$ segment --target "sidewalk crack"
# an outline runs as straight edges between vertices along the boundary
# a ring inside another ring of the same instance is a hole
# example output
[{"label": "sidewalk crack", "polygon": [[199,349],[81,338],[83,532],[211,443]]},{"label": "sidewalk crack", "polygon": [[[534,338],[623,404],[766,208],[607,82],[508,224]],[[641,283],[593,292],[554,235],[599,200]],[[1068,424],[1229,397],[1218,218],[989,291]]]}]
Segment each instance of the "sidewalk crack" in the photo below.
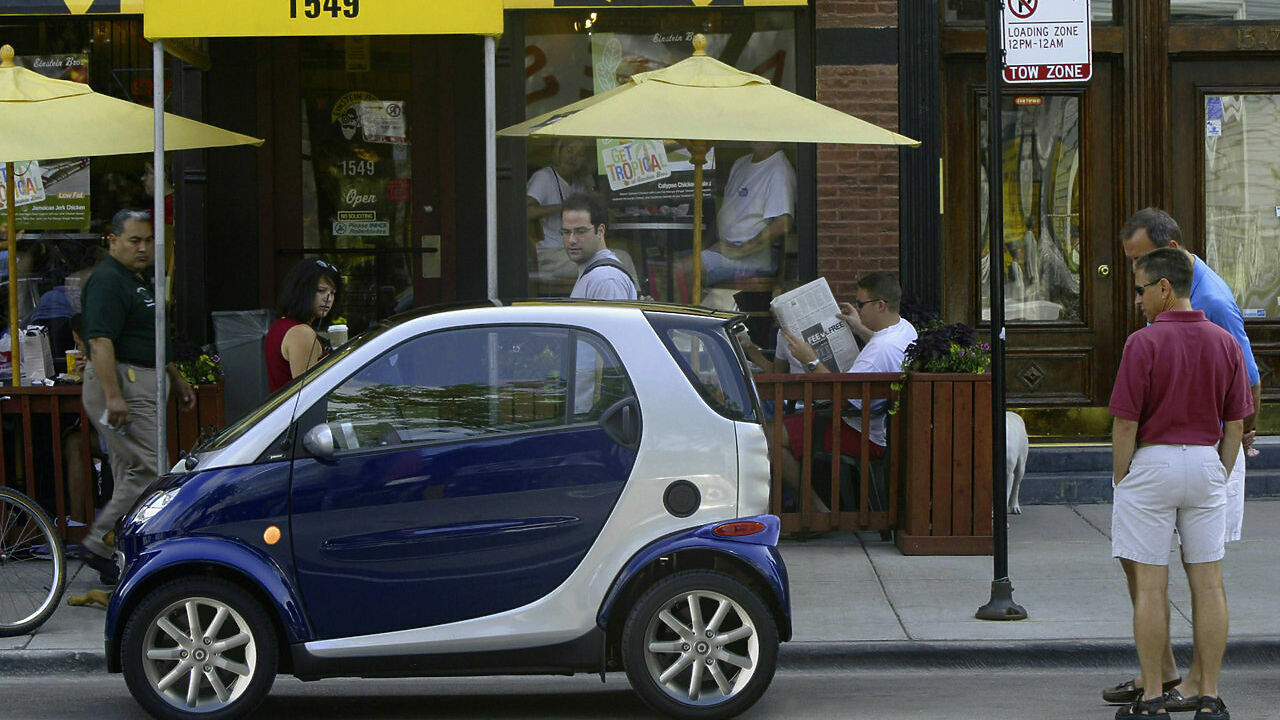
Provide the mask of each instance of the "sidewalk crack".
[{"label": "sidewalk crack", "polygon": [[1068,503],[1068,506],[1085,524],[1094,529],[1100,534],[1109,539],[1112,539],[1109,533],[1101,527],[1093,522],[1079,511],[1077,504],[1072,503]]},{"label": "sidewalk crack", "polygon": [[900,613],[888,595],[884,580],[873,558],[870,554],[860,532],[853,533],[857,539],[868,562],[879,584],[882,594],[887,604],[892,611],[905,637],[910,641],[916,641],[906,626]]}]

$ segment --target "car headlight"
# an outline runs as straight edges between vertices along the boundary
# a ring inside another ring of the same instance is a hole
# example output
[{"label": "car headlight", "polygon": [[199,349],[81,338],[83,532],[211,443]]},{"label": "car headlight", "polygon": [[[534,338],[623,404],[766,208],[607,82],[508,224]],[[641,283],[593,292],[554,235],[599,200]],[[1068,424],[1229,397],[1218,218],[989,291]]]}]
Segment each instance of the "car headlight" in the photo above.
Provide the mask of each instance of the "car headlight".
[{"label": "car headlight", "polygon": [[156,515],[173,500],[176,496],[180,489],[175,487],[167,490],[155,492],[143,503],[142,503],[134,514],[133,519],[137,522],[146,522]]}]

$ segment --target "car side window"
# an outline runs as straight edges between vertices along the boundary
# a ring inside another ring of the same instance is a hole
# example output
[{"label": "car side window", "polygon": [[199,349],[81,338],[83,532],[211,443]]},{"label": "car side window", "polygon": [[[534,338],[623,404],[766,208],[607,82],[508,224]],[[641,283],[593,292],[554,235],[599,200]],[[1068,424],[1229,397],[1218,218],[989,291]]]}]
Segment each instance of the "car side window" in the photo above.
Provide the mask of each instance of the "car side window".
[{"label": "car side window", "polygon": [[666,329],[663,337],[664,343],[693,385],[708,404],[720,414],[733,420],[753,420],[752,399],[746,394],[742,380],[743,371],[741,363],[734,355],[723,330],[717,329],[714,333],[699,329],[671,327]]},{"label": "car side window", "polygon": [[331,426],[337,451],[345,451],[398,444],[456,440],[479,435],[552,428],[597,419],[619,394],[631,391],[613,352],[600,339],[568,328],[533,326],[498,326],[451,330],[424,335],[397,346],[369,364],[328,394],[324,420]]},{"label": "car side window", "polygon": [[621,400],[634,395],[633,389],[617,356],[599,337],[583,332],[576,332],[576,369],[573,414],[574,422],[593,421],[599,418],[603,412]]}]

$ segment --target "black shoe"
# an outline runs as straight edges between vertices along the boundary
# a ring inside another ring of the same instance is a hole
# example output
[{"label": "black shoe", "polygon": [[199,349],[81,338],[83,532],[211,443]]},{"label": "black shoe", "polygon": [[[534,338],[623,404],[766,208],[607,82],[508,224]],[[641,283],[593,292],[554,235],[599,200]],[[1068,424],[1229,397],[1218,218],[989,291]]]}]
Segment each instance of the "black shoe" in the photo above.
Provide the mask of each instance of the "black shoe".
[{"label": "black shoe", "polygon": [[113,561],[96,554],[83,546],[80,551],[80,559],[91,568],[99,572],[99,581],[104,585],[113,586],[117,584],[119,579],[119,570]]},{"label": "black shoe", "polygon": [[[1141,699],[1143,695],[1142,690],[1135,687],[1134,681],[1132,679],[1103,690],[1103,698],[1105,702],[1116,704],[1128,704]],[[1181,683],[1182,677],[1162,683],[1162,692],[1167,692],[1176,688]]]}]

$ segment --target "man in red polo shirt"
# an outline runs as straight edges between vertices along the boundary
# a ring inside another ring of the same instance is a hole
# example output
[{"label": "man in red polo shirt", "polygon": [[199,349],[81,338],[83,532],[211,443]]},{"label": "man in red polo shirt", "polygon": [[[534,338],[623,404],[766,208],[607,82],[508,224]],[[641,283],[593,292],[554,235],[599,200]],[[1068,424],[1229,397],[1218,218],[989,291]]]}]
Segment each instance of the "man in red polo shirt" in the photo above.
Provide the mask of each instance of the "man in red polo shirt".
[{"label": "man in red polo shirt", "polygon": [[1149,325],[1129,336],[1111,398],[1110,412],[1115,418],[1113,432],[1113,553],[1135,578],[1134,633],[1144,684],[1143,697],[1117,713],[1116,719],[1166,717],[1161,689],[1162,656],[1168,641],[1167,589],[1169,556],[1176,526],[1195,608],[1193,628],[1197,654],[1204,662],[1198,720],[1225,720],[1230,717],[1218,694],[1217,683],[1227,635],[1228,618],[1220,564],[1224,551],[1226,486],[1229,470],[1237,460],[1244,418],[1254,412],[1243,356],[1234,338],[1189,305],[1193,266],[1185,252],[1161,247],[1134,261],[1135,291]]}]

